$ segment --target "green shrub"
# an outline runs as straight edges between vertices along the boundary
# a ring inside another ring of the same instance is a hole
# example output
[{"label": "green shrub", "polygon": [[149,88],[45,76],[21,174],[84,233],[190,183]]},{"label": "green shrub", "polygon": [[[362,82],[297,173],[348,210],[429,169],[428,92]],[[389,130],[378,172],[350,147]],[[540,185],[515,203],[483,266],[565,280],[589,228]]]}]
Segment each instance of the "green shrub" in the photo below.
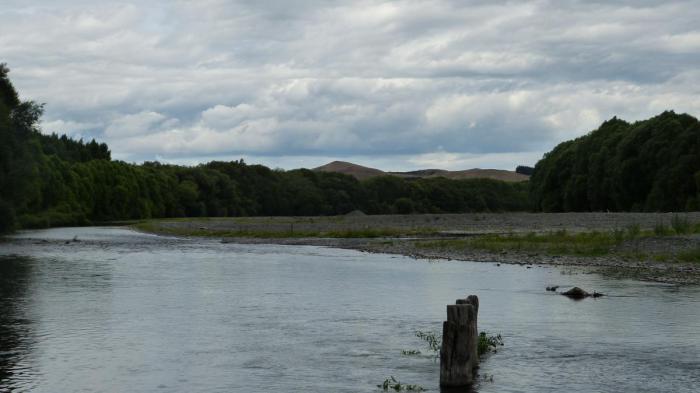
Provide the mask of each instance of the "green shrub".
[{"label": "green shrub", "polygon": [[691,262],[700,263],[700,248],[694,248],[696,249],[692,249],[681,252],[677,255],[678,260],[685,262]]},{"label": "green shrub", "polygon": [[52,227],[69,226],[80,226],[90,224],[83,212],[66,212],[53,209],[33,214],[25,214],[20,217],[19,221],[22,228],[33,229],[39,229]]},{"label": "green shrub", "polygon": [[625,240],[624,239],[625,235],[625,231],[621,229],[617,228],[616,228],[611,231],[612,236],[614,239],[616,243],[620,243]]},{"label": "green shrub", "polygon": [[47,228],[50,226],[50,222],[48,218],[44,215],[36,214],[24,214],[19,217],[19,223],[22,228],[32,229],[36,229]]},{"label": "green shrub", "polygon": [[662,222],[664,221],[657,221],[653,229],[655,235],[660,236],[664,236],[668,235],[670,231],[668,227]]},{"label": "green shrub", "polygon": [[685,217],[676,214],[672,216],[671,221],[671,225],[677,235],[690,233],[691,227],[689,220]]},{"label": "green shrub", "polygon": [[627,226],[626,230],[628,238],[630,239],[634,239],[638,238],[641,234],[641,228],[639,224],[635,223]]}]

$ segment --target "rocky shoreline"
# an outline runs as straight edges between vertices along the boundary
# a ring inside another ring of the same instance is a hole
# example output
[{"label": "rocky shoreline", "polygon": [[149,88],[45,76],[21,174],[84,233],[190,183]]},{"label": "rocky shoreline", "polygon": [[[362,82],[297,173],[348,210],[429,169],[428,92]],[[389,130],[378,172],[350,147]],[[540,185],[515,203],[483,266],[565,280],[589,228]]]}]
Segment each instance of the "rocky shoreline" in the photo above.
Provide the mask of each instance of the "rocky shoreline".
[{"label": "rocky shoreline", "polygon": [[227,243],[250,244],[311,245],[355,250],[365,252],[401,255],[416,259],[433,260],[439,259],[448,260],[520,265],[529,268],[537,266],[555,266],[565,268],[575,268],[585,272],[595,272],[622,279],[626,278],[673,284],[700,284],[700,267],[696,264],[668,262],[664,263],[658,262],[651,263],[627,260],[612,256],[597,257],[553,256],[512,252],[492,253],[477,249],[461,250],[446,249],[424,250],[415,246],[416,239],[393,238],[363,239],[298,238],[290,239],[268,239],[223,237],[222,242]]},{"label": "rocky shoreline", "polygon": [[[700,249],[700,234],[692,234],[679,236],[649,237],[626,241],[609,255],[589,257],[505,250],[495,252],[469,247],[423,248],[419,242],[452,239],[463,239],[486,234],[497,234],[557,231],[564,230],[572,232],[607,231],[633,226],[648,230],[659,224],[669,225],[672,217],[681,217],[694,225],[700,222],[700,213],[563,213],[553,214],[521,213],[479,214],[312,217],[262,217],[197,219],[153,221],[149,232],[185,235],[197,235],[196,230],[206,230],[206,236],[219,238],[228,243],[309,245],[332,247],[375,253],[397,254],[419,259],[439,259],[523,265],[527,268],[544,265],[578,269],[589,272],[595,272],[622,279],[626,278],[674,284],[700,284],[700,262],[656,261],[650,257],[662,253],[672,256],[682,251]],[[363,230],[367,228],[386,228],[419,232],[429,229],[431,233],[402,236],[348,238],[315,236],[304,237],[286,236],[235,236],[236,231],[258,231],[263,234],[284,234],[288,230],[305,231]],[[638,257],[628,257],[632,250]],[[639,259],[640,255],[647,256],[644,261]]]}]

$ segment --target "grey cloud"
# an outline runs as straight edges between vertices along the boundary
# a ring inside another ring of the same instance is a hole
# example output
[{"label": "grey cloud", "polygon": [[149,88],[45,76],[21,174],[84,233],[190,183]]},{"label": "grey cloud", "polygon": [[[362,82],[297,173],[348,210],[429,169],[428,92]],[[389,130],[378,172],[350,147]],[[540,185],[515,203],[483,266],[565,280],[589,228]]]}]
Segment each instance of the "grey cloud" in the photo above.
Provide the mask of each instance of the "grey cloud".
[{"label": "grey cloud", "polygon": [[424,157],[446,165],[471,164],[476,159],[534,158],[561,140],[581,135],[613,115],[636,121],[669,108],[698,115],[700,47],[699,9],[692,1],[533,1],[529,2],[422,0],[391,2],[369,1],[202,1],[100,2],[76,0],[23,2],[11,0],[0,11],[0,59],[12,68],[12,77],[23,97],[48,103],[44,124],[45,132],[65,131],[73,135],[107,140],[116,156],[129,160],[176,159],[185,162],[213,157],[283,157],[286,164],[296,157],[363,157],[384,163],[393,158],[410,168],[408,157]]}]

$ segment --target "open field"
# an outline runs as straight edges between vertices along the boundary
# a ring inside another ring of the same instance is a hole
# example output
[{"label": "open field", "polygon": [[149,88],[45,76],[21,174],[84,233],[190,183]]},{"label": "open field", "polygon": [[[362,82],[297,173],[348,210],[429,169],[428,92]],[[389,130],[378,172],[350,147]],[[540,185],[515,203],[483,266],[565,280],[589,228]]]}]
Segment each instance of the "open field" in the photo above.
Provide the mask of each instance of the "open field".
[{"label": "open field", "polygon": [[170,235],[219,237],[227,242],[296,244],[319,245],[407,255],[418,258],[435,258],[532,265],[555,265],[589,267],[615,276],[676,283],[700,283],[700,213],[514,213],[484,214],[471,214],[366,216],[358,215],[323,217],[258,217],[149,220],[135,225],[139,230]]}]

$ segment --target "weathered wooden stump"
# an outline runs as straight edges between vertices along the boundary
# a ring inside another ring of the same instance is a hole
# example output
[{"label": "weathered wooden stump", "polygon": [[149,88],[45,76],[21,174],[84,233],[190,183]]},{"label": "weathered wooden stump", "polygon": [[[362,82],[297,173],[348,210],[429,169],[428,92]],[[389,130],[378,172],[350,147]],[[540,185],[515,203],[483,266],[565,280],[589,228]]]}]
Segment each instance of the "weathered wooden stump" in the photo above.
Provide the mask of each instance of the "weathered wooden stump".
[{"label": "weathered wooden stump", "polygon": [[477,320],[479,304],[478,297],[473,294],[464,299],[458,299],[455,305],[447,305],[447,320],[443,324],[443,334],[442,347],[440,353],[440,385],[444,387],[456,387],[472,385],[475,378],[475,370],[479,365],[478,348],[478,335]]}]

